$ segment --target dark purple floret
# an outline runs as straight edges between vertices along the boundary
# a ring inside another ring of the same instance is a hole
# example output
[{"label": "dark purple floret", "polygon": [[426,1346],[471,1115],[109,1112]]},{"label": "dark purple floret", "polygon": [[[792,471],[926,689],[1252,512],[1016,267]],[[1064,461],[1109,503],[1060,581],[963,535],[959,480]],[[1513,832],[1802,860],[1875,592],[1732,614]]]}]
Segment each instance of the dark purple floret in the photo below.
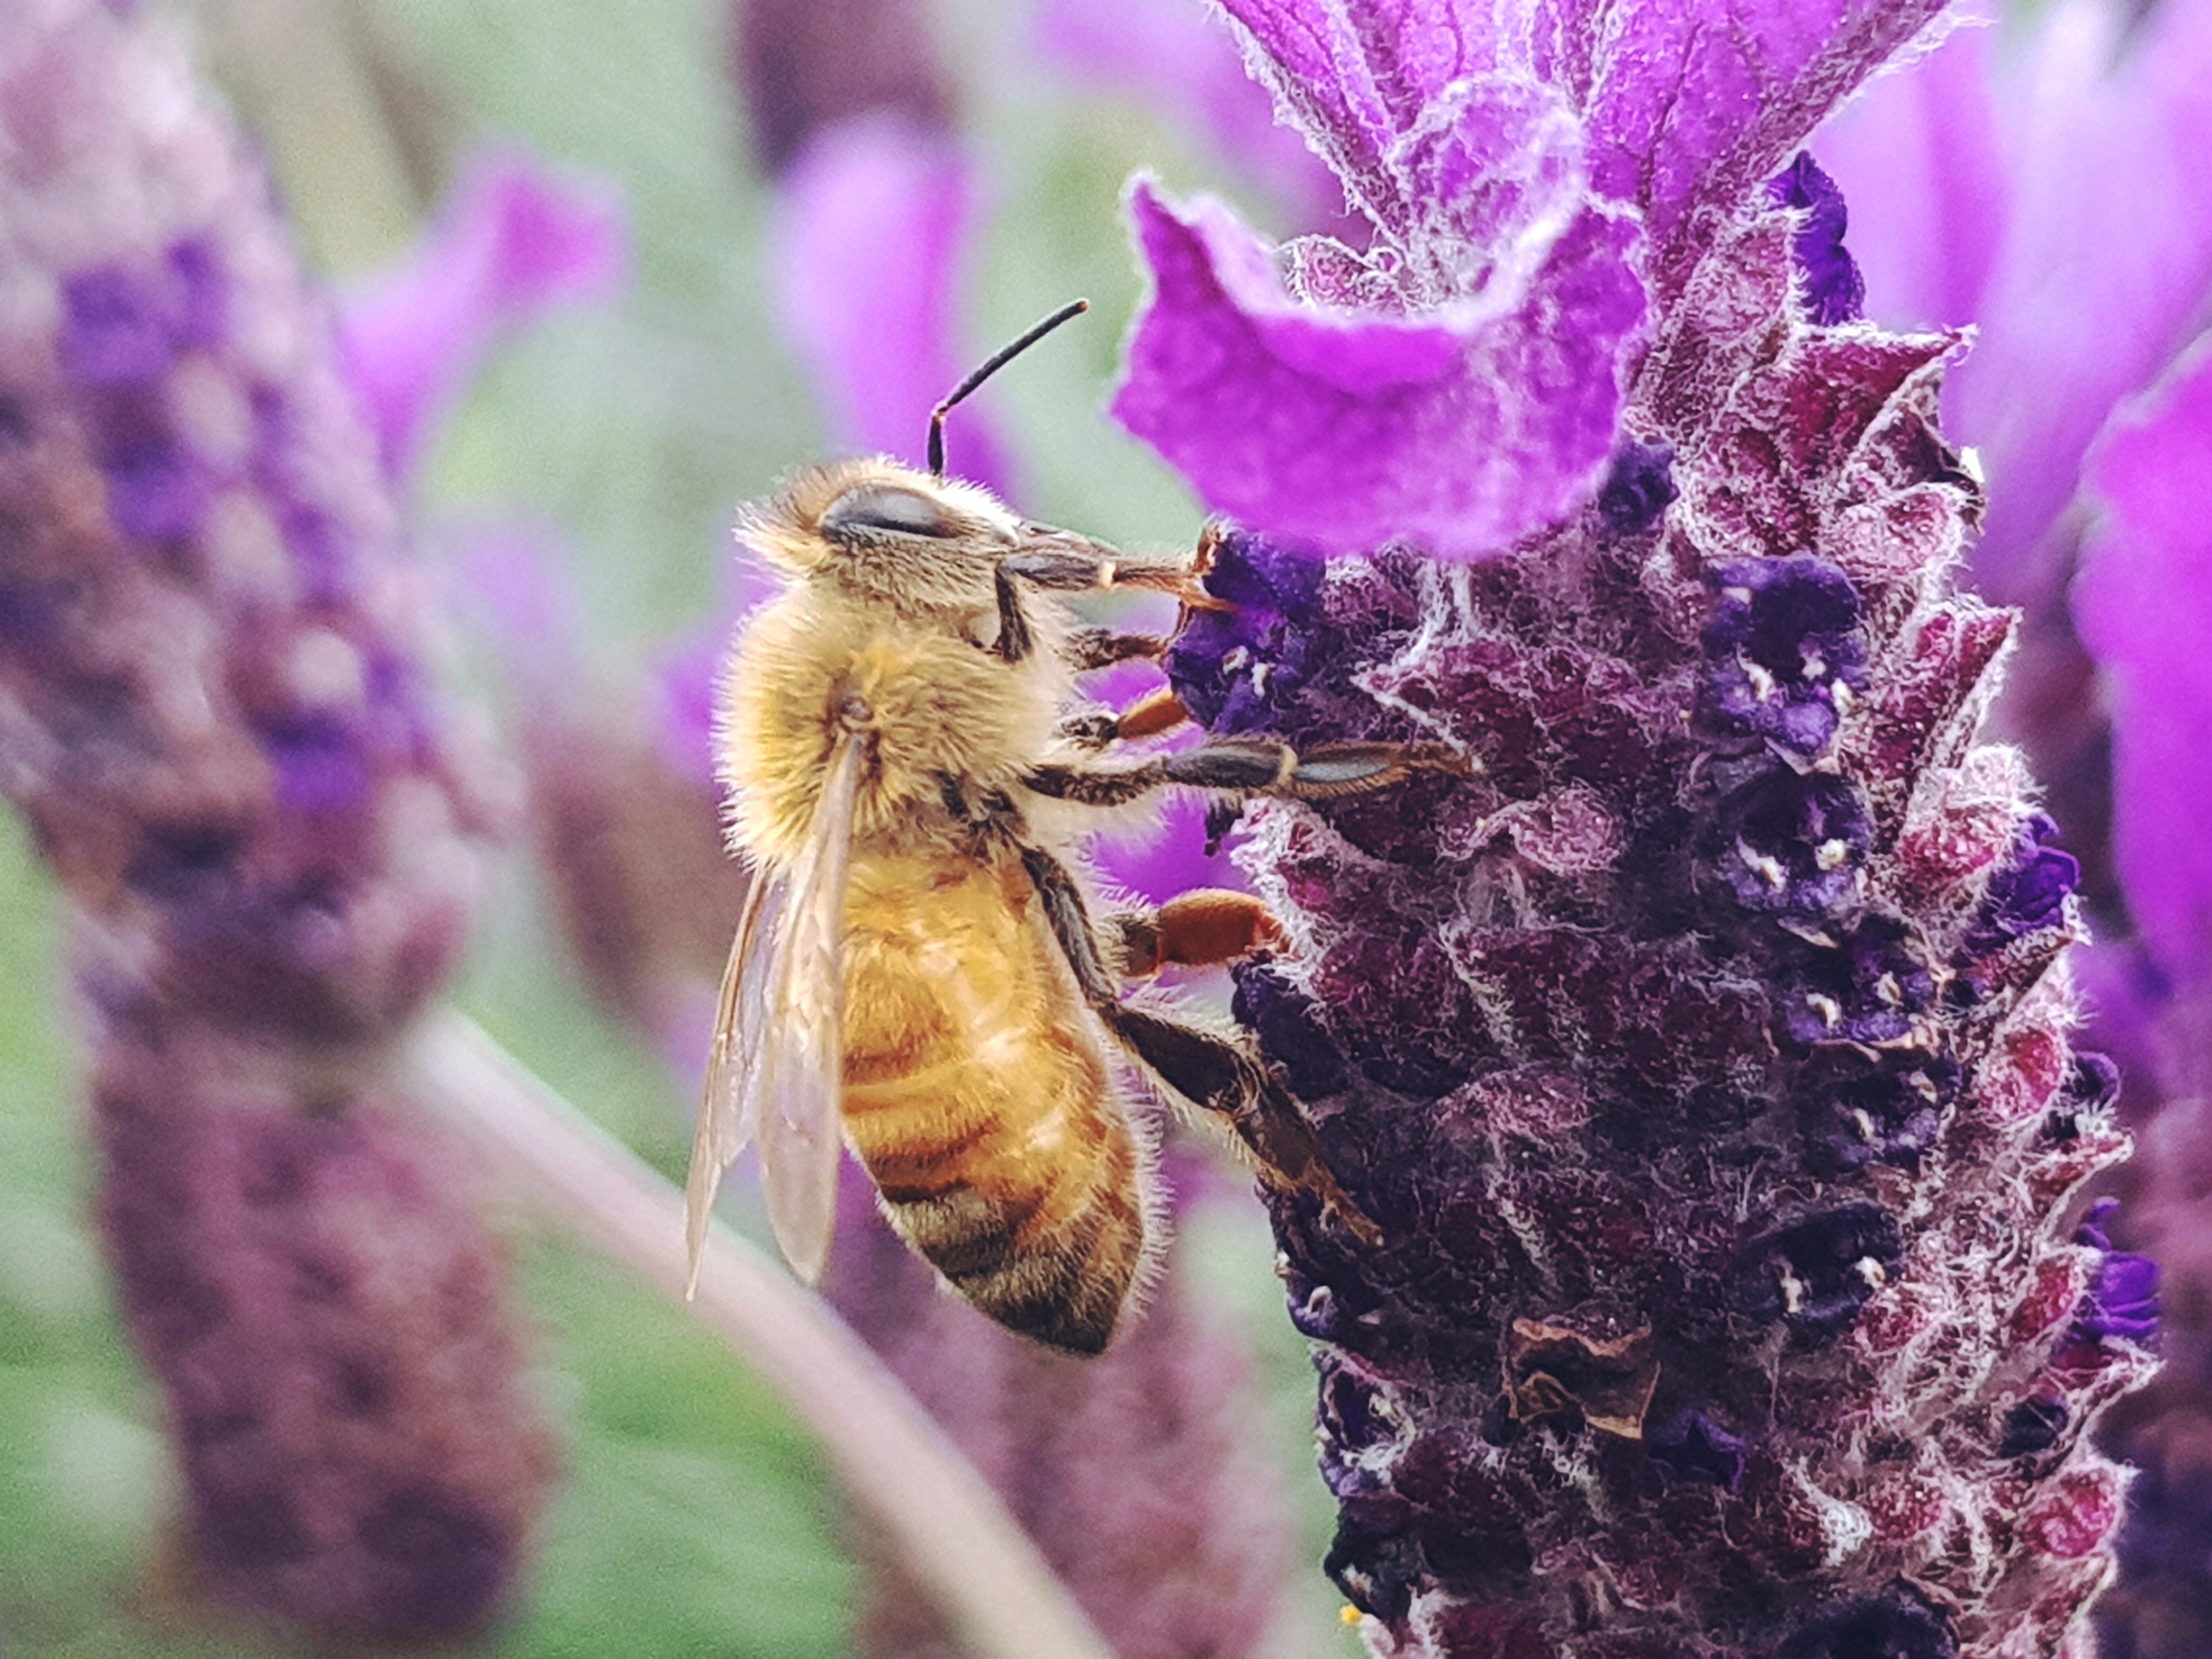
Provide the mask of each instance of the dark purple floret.
[{"label": "dark purple floret", "polygon": [[1845,909],[1856,896],[1872,830],[1861,793],[1849,780],[1830,773],[1801,774],[1779,767],[1737,788],[1720,803],[1712,861],[1736,902],[1747,911],[1808,921]]},{"label": "dark purple floret", "polygon": [[1778,1659],[1954,1659],[1958,1649],[1946,1623],[1936,1612],[1905,1591],[1893,1595],[1860,1598],[1832,1609],[1796,1632],[1781,1647]]},{"label": "dark purple floret", "polygon": [[306,712],[265,731],[264,745],[276,769],[278,800],[288,810],[308,813],[331,813],[351,810],[366,801],[374,782],[373,770],[358,737],[347,723],[326,713]]},{"label": "dark purple floret", "polygon": [[109,512],[118,531],[137,541],[155,544],[176,543],[198,529],[209,503],[208,480],[181,447],[171,439],[162,438],[113,449],[104,459],[102,470],[108,486]]},{"label": "dark purple floret", "polygon": [[60,345],[65,369],[73,379],[92,387],[143,382],[162,375],[173,356],[170,331],[155,280],[118,266],[104,266],[68,277],[63,284],[65,323]]},{"label": "dark purple floret", "polygon": [[510,1520],[479,1510],[465,1498],[427,1489],[398,1492],[363,1520],[359,1531],[372,1592],[390,1636],[403,1641],[435,1640],[480,1621],[485,1608],[498,1607],[514,1576],[514,1561],[521,1543]]},{"label": "dark purple floret", "polygon": [[1324,1571],[1351,1602],[1369,1614],[1389,1622],[1402,1618],[1410,1607],[1413,1589],[1426,1574],[1418,1540],[1406,1529],[1402,1517],[1364,1514],[1357,1500],[1340,1504],[1337,1532],[1322,1565]]},{"label": "dark purple floret", "polygon": [[1351,1472],[1348,1460],[1374,1448],[1396,1441],[1401,1432],[1382,1407],[1372,1378],[1339,1360],[1323,1359],[1318,1404],[1323,1424],[1329,1432],[1329,1462],[1340,1472],[1331,1482],[1342,1487],[1340,1496],[1357,1486],[1370,1490],[1377,1483],[1371,1471]]},{"label": "dark purple floret", "polygon": [[2054,821],[2039,812],[2023,827],[2018,859],[1992,876],[1983,904],[1966,941],[1968,950],[1984,955],[2036,932],[2064,925],[2064,902],[2080,884],[2080,863],[2070,854],[2047,843],[2057,832]]},{"label": "dark purple floret", "polygon": [[1746,1441],[1720,1427],[1701,1411],[1690,1408],[1645,1432],[1646,1453],[1670,1480],[1716,1485],[1733,1494],[1739,1489],[1746,1466]]},{"label": "dark purple floret", "polygon": [[1825,750],[1852,695],[1865,689],[1865,652],[1859,631],[1862,608],[1859,592],[1844,570],[1808,552],[1777,560],[1740,560],[1717,567],[1711,579],[1718,596],[1716,609],[1701,637],[1708,666],[1700,691],[1700,710],[1709,722],[1724,731],[1768,739],[1808,757]]},{"label": "dark purple floret", "polygon": [[1848,208],[1838,185],[1802,151],[1770,185],[1771,197],[1778,204],[1806,212],[1805,222],[1791,239],[1791,258],[1803,283],[1802,306],[1807,320],[1826,327],[1855,320],[1863,315],[1865,295],[1863,275],[1843,243],[1848,227]]},{"label": "dark purple floret", "polygon": [[2070,1411],[2063,1398],[2038,1396],[2019,1401],[2007,1413],[1998,1455],[2007,1458],[2030,1455],[2051,1449],[2070,1419]]},{"label": "dark purple floret", "polygon": [[1311,664],[1323,566],[1314,557],[1285,550],[1249,532],[1230,527],[1216,532],[1206,586],[1209,592],[1226,602],[1230,610],[1194,611],[1179,631],[1164,664],[1171,685],[1186,708],[1208,730],[1223,734],[1280,730],[1282,705],[1305,683]]},{"label": "dark purple floret", "polygon": [[1597,508],[1603,525],[1615,537],[1625,538],[1641,534],[1656,526],[1680,491],[1673,478],[1674,448],[1665,444],[1645,445],[1629,441],[1614,452],[1607,479],[1597,495]]},{"label": "dark purple floret", "polygon": [[2118,1199],[2100,1199],[2075,1231],[2075,1243],[2105,1252],[2093,1282],[2075,1315],[2070,1335],[2076,1340],[2090,1341],[2115,1337],[2149,1348],[2155,1341],[2160,1323],[2159,1266],[2151,1257],[2113,1249],[2106,1227],[2118,1207]]},{"label": "dark purple floret", "polygon": [[1293,1092],[1304,1101],[1316,1101],[1340,1092],[1350,1080],[1342,1055],[1325,1030],[1312,1002],[1286,982],[1264,959],[1247,959],[1233,966],[1232,1017],[1258,1035],[1263,1054],[1282,1071]]},{"label": "dark purple floret", "polygon": [[1735,1279],[1738,1303],[1744,1311],[1765,1321],[1783,1320],[1801,1346],[1825,1346],[1852,1326],[1864,1305],[1903,1258],[1902,1234],[1896,1218],[1878,1204],[1856,1203],[1812,1217],[1759,1239],[1745,1250]]},{"label": "dark purple floret", "polygon": [[112,386],[151,382],[167,373],[178,350],[217,342],[225,329],[225,284],[216,253],[205,240],[192,237],[172,246],[160,265],[150,270],[118,264],[105,264],[70,276],[63,283],[64,325],[59,347],[70,375],[88,386]]},{"label": "dark purple floret", "polygon": [[2081,1133],[2081,1119],[2108,1117],[2118,1101],[2121,1085],[2118,1068],[2106,1055],[2093,1053],[2076,1054],[2046,1126],[2046,1133],[2055,1140],[2071,1141]]},{"label": "dark purple floret", "polygon": [[1889,1068],[1816,1086],[1800,1110],[1809,1165],[1815,1174],[1832,1178],[1877,1163],[1918,1173],[1923,1156],[1934,1146],[1960,1081],[1960,1067],[1949,1059],[1935,1058],[1908,1068]]},{"label": "dark purple floret", "polygon": [[1869,916],[1833,946],[1808,942],[1792,951],[1784,969],[1783,1017],[1790,1039],[1801,1044],[1848,1043],[1875,1045],[1895,1042],[1912,1031],[1915,1018],[1932,1006],[1935,992],[1933,975],[1908,925],[1893,916]]}]

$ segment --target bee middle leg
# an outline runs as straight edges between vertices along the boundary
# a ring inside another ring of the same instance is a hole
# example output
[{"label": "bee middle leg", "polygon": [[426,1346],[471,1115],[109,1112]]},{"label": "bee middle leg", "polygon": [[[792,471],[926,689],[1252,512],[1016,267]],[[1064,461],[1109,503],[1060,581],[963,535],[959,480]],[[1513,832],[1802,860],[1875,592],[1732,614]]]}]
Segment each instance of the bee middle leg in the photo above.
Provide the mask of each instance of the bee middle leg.
[{"label": "bee middle leg", "polygon": [[1325,800],[1389,787],[1419,769],[1469,776],[1475,768],[1468,757],[1439,743],[1332,743],[1302,750],[1276,738],[1216,738],[1179,753],[1157,757],[1136,766],[1117,768],[1049,764],[1032,769],[1024,782],[1040,794],[1101,806],[1120,805],[1167,785],[1179,785],[1227,793]]},{"label": "bee middle leg", "polygon": [[1024,846],[1020,854],[1054,935],[1087,1002],[1103,1024],[1176,1095],[1200,1109],[1221,1115],[1275,1184],[1310,1192],[1357,1237],[1370,1245],[1382,1243],[1381,1231],[1340,1188],[1325,1163],[1310,1123],[1294,1097],[1257,1057],[1225,1038],[1121,1001],[1118,987],[1106,966],[1080,890],[1065,867],[1048,852]]}]

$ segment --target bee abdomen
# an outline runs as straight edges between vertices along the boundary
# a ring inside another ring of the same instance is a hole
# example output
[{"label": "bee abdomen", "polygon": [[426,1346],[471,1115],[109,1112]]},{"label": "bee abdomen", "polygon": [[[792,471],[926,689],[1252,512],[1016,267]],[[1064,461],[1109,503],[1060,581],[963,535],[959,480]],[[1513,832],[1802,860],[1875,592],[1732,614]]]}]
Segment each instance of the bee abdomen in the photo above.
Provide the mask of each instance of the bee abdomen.
[{"label": "bee abdomen", "polygon": [[[1046,1171],[1040,1183],[953,1183],[932,1194],[890,1185],[882,1188],[886,1212],[898,1230],[976,1309],[1012,1330],[1060,1349],[1083,1354],[1096,1354],[1108,1345],[1139,1273],[1148,1243],[1134,1139],[1125,1132],[1113,1157],[1081,1180],[1084,1171]],[[1053,1188],[1071,1178],[1084,1189],[1073,1194]]]},{"label": "bee abdomen", "polygon": [[891,1223],[972,1306],[1014,1331],[1066,1351],[1092,1354],[1104,1348],[1144,1272],[1149,1246],[1147,1149],[1123,1109],[1104,1050],[1044,932],[1021,908],[1029,888],[1021,871],[960,860],[857,865],[849,902],[843,1111],[847,1138],[873,1177]]}]

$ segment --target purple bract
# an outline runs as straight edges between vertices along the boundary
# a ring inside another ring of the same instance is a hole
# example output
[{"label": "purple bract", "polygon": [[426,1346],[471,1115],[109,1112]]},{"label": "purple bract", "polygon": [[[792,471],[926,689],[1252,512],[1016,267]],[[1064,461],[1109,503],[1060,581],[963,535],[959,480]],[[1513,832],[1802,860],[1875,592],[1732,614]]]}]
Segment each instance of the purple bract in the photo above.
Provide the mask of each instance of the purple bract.
[{"label": "purple bract", "polygon": [[[1383,8],[1344,0],[1228,0],[1249,62],[1373,228],[1365,248],[1312,237],[1271,249],[1208,200],[1179,210],[1140,182],[1133,210],[1156,291],[1133,337],[1115,415],[1189,477],[1209,506],[1280,538],[1346,552],[1401,538],[1448,560],[1492,556],[1571,514],[1602,483],[1632,374],[1661,307],[1680,297],[1715,221],[1734,212],[1854,82],[1936,15],[1934,0],[1812,0],[1782,9],[1724,0],[1615,16],[1592,0],[1491,10],[1444,0]],[[1819,254],[1810,293],[1840,294],[1839,201],[1808,200],[1803,245]]]}]

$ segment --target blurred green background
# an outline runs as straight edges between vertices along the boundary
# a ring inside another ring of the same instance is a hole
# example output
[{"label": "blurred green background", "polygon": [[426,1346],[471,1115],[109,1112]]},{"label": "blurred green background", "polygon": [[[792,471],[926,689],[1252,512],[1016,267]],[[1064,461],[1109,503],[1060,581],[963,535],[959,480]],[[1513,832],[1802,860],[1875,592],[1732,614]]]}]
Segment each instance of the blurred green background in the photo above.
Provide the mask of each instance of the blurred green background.
[{"label": "blurred green background", "polygon": [[[595,668],[617,672],[712,612],[732,506],[823,446],[815,409],[769,313],[760,237],[766,203],[726,68],[726,6],[700,0],[211,0],[168,9],[264,144],[312,259],[341,280],[401,254],[453,163],[481,140],[519,137],[546,159],[616,181],[629,202],[635,276],[619,301],[557,313],[500,351],[436,441],[417,508],[432,548],[443,525],[519,514],[550,525],[569,548]],[[563,1434],[565,1474],[526,1602],[481,1650],[509,1659],[592,1655],[842,1655],[856,1578],[840,1545],[838,1502],[810,1444],[725,1349],[631,1279],[514,1216],[505,1219],[537,1352],[537,1387]],[[94,1237],[55,899],[17,823],[0,824],[0,977],[15,991],[0,1008],[0,1645],[17,1659],[273,1651],[264,1633],[210,1626],[169,1592],[167,1536],[175,1503],[153,1389],[124,1343]],[[1176,187],[1237,191],[1188,139],[1132,105],[1090,94],[1034,59],[1018,0],[958,0],[937,19],[984,174],[986,240],[969,272],[967,347],[977,356],[1073,293],[1088,294],[1097,311],[988,394],[1024,482],[1024,510],[1132,545],[1188,545],[1200,515],[1177,480],[1103,416],[1121,335],[1140,294],[1117,205],[1128,173],[1150,166]],[[596,1009],[564,959],[541,884],[518,851],[503,869],[458,1000],[526,1060],[665,1173],[679,1179],[689,1134],[679,1087],[653,1048]],[[1194,1222],[1205,1295],[1250,1337],[1312,1560],[1326,1544],[1330,1508],[1311,1470],[1310,1370],[1285,1322],[1256,1206],[1210,1206]],[[1325,1582],[1309,1574],[1284,1652],[1350,1653]],[[485,651],[471,696],[504,716]],[[1239,209],[1267,225],[1272,204],[1245,198]]]}]

